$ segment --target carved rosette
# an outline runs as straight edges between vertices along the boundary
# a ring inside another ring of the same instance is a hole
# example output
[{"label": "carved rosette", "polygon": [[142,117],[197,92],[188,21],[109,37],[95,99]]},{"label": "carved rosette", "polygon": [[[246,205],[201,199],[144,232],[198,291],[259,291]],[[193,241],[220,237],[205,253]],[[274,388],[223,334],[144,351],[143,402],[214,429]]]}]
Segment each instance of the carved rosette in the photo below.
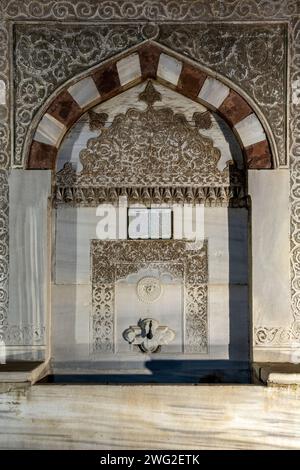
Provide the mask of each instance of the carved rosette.
[{"label": "carved rosette", "polygon": [[140,301],[144,303],[152,303],[158,301],[161,296],[163,292],[163,287],[159,279],[152,276],[148,276],[141,279],[137,284],[136,291],[137,289],[137,295]]},{"label": "carved rosette", "polygon": [[[207,246],[206,241],[200,248],[184,241],[162,240],[149,240],[112,241],[92,240],[91,246],[92,281],[93,291],[92,322],[92,352],[96,354],[111,353],[115,352],[114,337],[115,313],[114,307],[115,291],[115,284],[118,279],[123,279],[131,273],[136,273],[143,267],[157,267],[163,272],[170,272],[177,278],[184,279],[184,313],[185,317],[184,352],[195,354],[207,353],[207,277],[208,273],[207,258]],[[159,289],[154,289],[156,295],[160,294]],[[142,279],[144,287],[146,279]]]}]

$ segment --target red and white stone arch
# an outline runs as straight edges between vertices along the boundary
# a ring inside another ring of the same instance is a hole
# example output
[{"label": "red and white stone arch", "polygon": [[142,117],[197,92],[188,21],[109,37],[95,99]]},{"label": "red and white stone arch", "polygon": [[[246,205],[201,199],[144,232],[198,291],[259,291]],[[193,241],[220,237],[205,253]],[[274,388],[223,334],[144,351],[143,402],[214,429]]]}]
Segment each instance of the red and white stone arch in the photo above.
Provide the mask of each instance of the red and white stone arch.
[{"label": "red and white stone arch", "polygon": [[226,82],[225,83],[191,61],[171,51],[152,41],[147,41],[129,52],[112,59],[99,66],[92,69],[88,74],[71,84],[66,85],[52,100],[39,121],[28,153],[26,168],[31,169],[54,169],[59,146],[65,134],[78,119],[90,108],[149,78],[157,80],[195,101],[202,103],[206,107],[219,113],[221,117],[228,122],[243,148],[247,167],[251,169],[268,169],[276,166],[271,150],[272,144],[272,135],[263,126],[252,105]]}]

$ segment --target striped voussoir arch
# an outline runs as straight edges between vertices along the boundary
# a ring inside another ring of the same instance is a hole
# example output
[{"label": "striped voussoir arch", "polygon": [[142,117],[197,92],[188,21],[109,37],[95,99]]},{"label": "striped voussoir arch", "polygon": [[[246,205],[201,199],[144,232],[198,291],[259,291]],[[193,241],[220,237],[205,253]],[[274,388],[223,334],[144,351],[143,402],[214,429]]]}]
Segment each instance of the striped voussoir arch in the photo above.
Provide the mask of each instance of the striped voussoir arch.
[{"label": "striped voussoir arch", "polygon": [[272,157],[269,143],[264,129],[258,117],[248,102],[240,95],[226,84],[210,75],[191,62],[172,53],[156,43],[149,41],[117,58],[113,58],[105,63],[93,69],[88,75],[74,83],[63,88],[52,101],[40,120],[35,132],[30,148],[26,168],[31,169],[54,169],[59,146],[65,134],[84,112],[90,108],[149,78],[157,80],[195,101],[201,102],[205,106],[219,113],[222,118],[226,120],[238,138],[244,151],[247,167],[251,169],[267,169],[272,168]]}]

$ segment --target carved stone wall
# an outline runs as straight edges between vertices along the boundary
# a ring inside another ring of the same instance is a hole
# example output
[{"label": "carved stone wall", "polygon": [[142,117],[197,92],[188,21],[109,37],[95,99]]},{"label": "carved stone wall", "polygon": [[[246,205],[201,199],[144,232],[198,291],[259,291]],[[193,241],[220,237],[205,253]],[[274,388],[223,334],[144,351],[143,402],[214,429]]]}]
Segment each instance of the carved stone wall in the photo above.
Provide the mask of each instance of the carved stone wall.
[{"label": "carved stone wall", "polygon": [[96,25],[59,25],[51,26],[47,24],[41,25],[23,25],[15,25],[15,36],[14,67],[16,72],[15,81],[14,111],[15,115],[15,144],[14,165],[22,165],[23,156],[22,152],[27,130],[36,112],[59,85],[84,70],[120,52],[125,50],[142,41],[141,27],[137,25],[100,26]]},{"label": "carved stone wall", "polygon": [[286,30],[286,25],[230,25],[196,25],[180,25],[161,25],[158,41],[167,46],[194,59],[227,77],[249,93],[262,110],[271,126],[277,142],[280,165],[286,166],[287,162],[286,135],[286,102],[285,87],[287,71]]},{"label": "carved stone wall", "polygon": [[[182,241],[141,241],[137,240],[123,241],[110,241],[92,240],[91,247],[92,281],[93,298],[91,334],[92,353],[96,354],[115,353],[115,336],[114,332],[115,316],[115,284],[118,279],[126,277],[129,273],[136,273],[141,269],[153,264],[160,266],[172,273],[184,279],[185,327],[184,338],[184,351],[188,353],[207,353],[207,279],[208,273],[207,246],[206,242],[201,248],[196,245]],[[183,264],[183,270],[178,269],[178,261]]]},{"label": "carved stone wall", "polygon": [[[286,29],[284,25],[261,26],[245,25],[225,25],[220,26],[204,25],[160,25],[155,32],[149,32],[144,25],[138,26],[133,24],[126,26],[122,25],[98,26],[74,26],[24,25],[15,25],[14,66],[16,71],[14,107],[15,113],[15,146],[14,165],[22,165],[24,140],[33,117],[38,109],[61,83],[96,64],[143,41],[148,35],[155,36],[157,41],[194,59],[227,77],[248,92],[264,113],[276,138],[280,165],[287,165],[286,140],[286,107],[284,89],[286,81]],[[202,46],[209,43],[209,47]]]},{"label": "carved stone wall", "polygon": [[[122,21],[132,26],[133,22],[171,22],[178,23],[175,29],[173,39],[183,32],[186,54],[199,54],[197,60],[202,60],[201,55],[207,53],[199,49],[187,31],[185,23],[222,22],[223,26],[219,29],[221,37],[226,37],[226,27],[239,44],[238,28],[250,29],[254,25],[247,22],[269,22],[267,26],[259,26],[259,36],[277,44],[278,38],[274,35],[276,30],[283,40],[286,34],[285,27],[275,23],[283,20],[288,28],[290,73],[288,87],[291,91],[289,104],[289,154],[291,165],[291,248],[292,305],[293,318],[298,321],[299,316],[300,280],[299,193],[300,103],[299,96],[300,70],[299,65],[300,5],[298,0],[232,0],[228,2],[213,0],[209,2],[185,0],[181,1],[123,0],[109,0],[101,2],[74,0],[68,0],[62,3],[55,0],[46,0],[39,2],[32,0],[2,0],[0,4],[0,79],[5,83],[7,100],[5,104],[0,104],[1,117],[0,122],[0,168],[8,168],[9,164],[22,165],[21,152],[12,154],[10,150],[10,125],[9,118],[10,106],[14,105],[8,101],[10,87],[9,74],[9,44],[13,44],[11,29],[15,21],[22,21],[27,24],[19,24],[15,30],[22,32],[47,27],[48,32],[52,26],[55,31],[67,27],[69,31],[79,25],[60,26],[60,22],[82,22],[92,30],[95,23],[100,32],[100,23],[118,22]],[[276,67],[268,61],[270,57],[263,55],[265,50],[264,45],[251,40],[250,55],[244,47],[233,56],[226,47],[226,41],[223,48],[218,50],[219,35],[216,39],[215,64],[216,70],[222,72],[224,67],[230,75],[241,65],[240,57],[244,56],[252,64],[253,51],[261,48],[258,61],[253,68],[257,73],[250,71],[250,75],[242,75],[243,84],[254,98],[258,100],[270,118],[279,148],[283,150],[284,142],[285,103],[281,90],[286,88],[286,78],[280,83],[286,60],[286,54],[282,45],[276,51],[270,43],[271,49],[279,61]],[[24,83],[24,89],[28,98],[27,107],[23,104],[22,94],[15,93],[15,97],[20,96],[15,103],[20,121],[20,134],[15,135],[19,148],[23,145],[26,126],[36,110],[32,102],[31,90],[38,85],[26,81],[27,76],[25,68],[18,76]],[[7,254],[1,257],[1,269],[3,281],[0,300],[2,310],[7,317],[8,300],[5,286],[8,278]],[[5,194],[1,208],[1,220],[4,245],[8,247],[8,194],[5,183],[3,187]],[[274,80],[274,93],[263,81],[269,73],[265,63],[269,64],[270,75]],[[166,36],[170,26],[166,24],[161,29],[161,41],[169,42]],[[203,26],[199,24],[199,35],[208,30],[213,31],[217,25]],[[39,103],[46,99],[47,92],[41,87],[38,92]],[[268,329],[272,333],[266,335],[265,346],[273,343],[274,334]],[[74,68],[80,70],[93,64],[93,57],[90,64],[74,64]],[[284,166],[287,162],[286,155],[280,152],[280,161]],[[72,33],[67,46],[78,50],[78,45],[72,46]],[[120,24],[109,25],[112,31],[119,30]],[[37,41],[44,49],[45,43],[42,37]],[[49,20],[54,20],[56,25],[49,23],[39,24]],[[151,35],[157,36],[157,29],[152,29]],[[59,74],[53,79],[59,84]],[[172,46],[179,48],[177,39]],[[266,99],[262,95],[262,90],[266,90]],[[271,102],[274,97],[278,100],[276,104]],[[282,337],[286,343],[286,331]],[[280,338],[276,345],[283,344]],[[84,59],[90,55],[83,53]],[[189,32],[194,28],[188,25]],[[7,176],[4,172],[3,177],[5,181]],[[263,341],[259,340],[257,344],[261,345]],[[242,66],[240,73],[245,73]],[[127,41],[121,36],[121,41]],[[256,85],[260,93],[256,92]]]}]

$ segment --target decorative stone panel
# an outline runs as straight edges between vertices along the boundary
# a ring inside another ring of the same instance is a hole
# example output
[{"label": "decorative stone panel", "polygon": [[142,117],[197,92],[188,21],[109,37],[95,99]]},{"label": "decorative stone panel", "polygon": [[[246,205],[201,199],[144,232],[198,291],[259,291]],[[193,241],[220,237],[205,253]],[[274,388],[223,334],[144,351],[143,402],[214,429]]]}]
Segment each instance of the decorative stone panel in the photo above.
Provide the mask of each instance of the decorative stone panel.
[{"label": "decorative stone panel", "polygon": [[[65,119],[61,118],[58,122],[56,109],[62,108],[61,101],[66,99],[66,92],[71,96],[81,108],[82,114],[89,108],[148,78],[154,78],[173,88],[177,91],[192,99],[202,103],[209,108],[217,111],[230,125],[234,121],[233,132],[239,137],[247,155],[247,150],[251,145],[251,168],[270,168],[276,163],[272,161],[270,145],[273,147],[274,159],[276,159],[276,148],[273,144],[272,136],[264,128],[254,109],[246,101],[227,85],[218,79],[210,77],[205,71],[204,75],[197,64],[190,64],[182,57],[175,56],[173,52],[153,42],[149,41],[128,53],[107,62],[91,72],[73,85],[63,88],[59,94],[52,102],[44,115],[52,116],[53,120],[46,125],[42,118],[33,139],[34,149],[30,151],[27,164],[28,168],[35,169],[40,168],[40,161],[44,158],[49,161],[57,152],[57,147],[63,135],[70,127],[69,111],[65,112]],[[261,149],[256,149],[255,144],[263,142],[265,143],[263,158],[261,156]],[[193,75],[194,80],[190,88],[187,74]],[[46,144],[50,146],[47,152],[41,146]],[[247,106],[251,107],[251,113],[246,115]],[[54,161],[50,165],[51,169],[56,165]],[[42,124],[42,136],[39,131]],[[228,97],[230,104],[225,102]],[[194,82],[199,80],[199,86]],[[236,96],[235,101],[231,96]],[[154,64],[151,62],[154,56]],[[131,69],[135,70],[132,75]]]},{"label": "decorative stone panel", "polygon": [[[201,245],[180,241],[133,240],[127,241],[109,241],[91,240],[92,289],[93,291],[92,310],[91,335],[92,354],[110,354],[115,352],[115,285],[118,279],[122,279],[131,273],[136,273],[141,269],[153,265],[162,266],[169,272],[175,271],[175,275],[182,277],[184,284],[184,353],[201,354],[207,352],[207,279],[208,275],[207,242]],[[179,262],[182,267],[178,266]]]}]

